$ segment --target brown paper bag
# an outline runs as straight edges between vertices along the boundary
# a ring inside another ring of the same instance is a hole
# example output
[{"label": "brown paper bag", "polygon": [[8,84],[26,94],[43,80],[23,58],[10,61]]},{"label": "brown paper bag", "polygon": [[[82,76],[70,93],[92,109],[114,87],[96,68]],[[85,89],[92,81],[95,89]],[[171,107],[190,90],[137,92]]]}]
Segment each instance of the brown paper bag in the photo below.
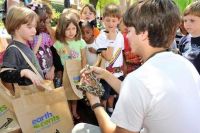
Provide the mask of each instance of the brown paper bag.
[{"label": "brown paper bag", "polygon": [[11,102],[13,98],[9,93],[0,82],[0,133],[21,133],[21,130],[18,123],[16,119],[16,117],[13,111],[13,108]]},{"label": "brown paper bag", "polygon": [[26,95],[22,95],[18,98],[13,100],[12,103],[18,120],[21,128],[24,133],[39,133],[37,132],[44,133],[70,133],[73,127],[73,122],[71,114],[69,108],[68,104],[66,101],[66,96],[63,87],[59,88],[46,91],[41,91]]},{"label": "brown paper bag", "polygon": [[76,82],[77,84],[80,80],[80,70],[82,69],[81,66],[81,61],[75,60],[67,60],[65,63],[65,65],[63,75],[63,85],[66,92],[67,98],[67,100],[78,100],[83,98],[83,96],[82,91],[78,90],[76,87]]}]

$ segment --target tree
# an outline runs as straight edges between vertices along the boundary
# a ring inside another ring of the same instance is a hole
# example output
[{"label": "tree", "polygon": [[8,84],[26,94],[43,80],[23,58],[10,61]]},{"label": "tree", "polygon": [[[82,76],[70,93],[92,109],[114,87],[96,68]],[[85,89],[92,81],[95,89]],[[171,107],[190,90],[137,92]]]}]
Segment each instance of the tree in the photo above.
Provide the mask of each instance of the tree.
[{"label": "tree", "polygon": [[182,13],[187,6],[188,5],[194,1],[196,0],[174,0],[177,5],[179,8],[181,12]]},{"label": "tree", "polygon": [[70,6],[70,0],[64,0],[64,6],[65,8],[69,8]]},{"label": "tree", "polygon": [[89,0],[89,3],[93,5],[94,5],[95,8],[95,10],[98,2],[98,0]]}]

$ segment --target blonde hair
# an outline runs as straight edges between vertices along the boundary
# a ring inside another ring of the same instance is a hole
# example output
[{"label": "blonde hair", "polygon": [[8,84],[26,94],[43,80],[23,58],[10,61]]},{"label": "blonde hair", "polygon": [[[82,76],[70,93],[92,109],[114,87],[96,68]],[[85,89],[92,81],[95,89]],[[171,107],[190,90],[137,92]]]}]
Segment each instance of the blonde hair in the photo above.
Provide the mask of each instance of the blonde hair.
[{"label": "blonde hair", "polygon": [[113,3],[109,4],[104,8],[103,17],[117,17],[119,20],[121,17],[121,12],[119,6]]},{"label": "blonde hair", "polygon": [[5,27],[6,27],[8,33],[12,35],[14,35],[16,29],[21,28],[19,27],[23,24],[31,23],[34,20],[38,21],[38,17],[36,13],[30,9],[25,7],[13,6],[9,11],[6,18],[6,23]]},{"label": "blonde hair", "polygon": [[184,11],[183,15],[185,16],[190,15],[192,15],[200,17],[200,1],[196,1],[187,6],[185,10]]},{"label": "blonde hair", "polygon": [[62,14],[68,15],[72,15],[74,18],[75,19],[79,22],[80,20],[80,15],[78,10],[71,8],[67,8],[63,10]]},{"label": "blonde hair", "polygon": [[80,12],[81,16],[83,12],[86,7],[88,7],[90,11],[94,13],[95,17],[96,15],[96,11],[93,5],[91,4],[85,4],[82,8]]}]

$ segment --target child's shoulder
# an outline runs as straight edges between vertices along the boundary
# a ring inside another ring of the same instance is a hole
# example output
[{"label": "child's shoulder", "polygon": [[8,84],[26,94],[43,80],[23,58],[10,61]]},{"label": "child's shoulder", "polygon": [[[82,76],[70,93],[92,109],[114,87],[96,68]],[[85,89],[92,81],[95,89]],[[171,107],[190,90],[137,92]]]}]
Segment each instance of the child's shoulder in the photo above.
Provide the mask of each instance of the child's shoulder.
[{"label": "child's shoulder", "polygon": [[56,49],[61,48],[64,46],[64,43],[63,43],[59,41],[57,39],[53,45]]},{"label": "child's shoulder", "polygon": [[100,39],[106,39],[107,38],[106,34],[106,30],[104,29],[102,30],[101,30],[99,34],[96,38],[97,40]]}]

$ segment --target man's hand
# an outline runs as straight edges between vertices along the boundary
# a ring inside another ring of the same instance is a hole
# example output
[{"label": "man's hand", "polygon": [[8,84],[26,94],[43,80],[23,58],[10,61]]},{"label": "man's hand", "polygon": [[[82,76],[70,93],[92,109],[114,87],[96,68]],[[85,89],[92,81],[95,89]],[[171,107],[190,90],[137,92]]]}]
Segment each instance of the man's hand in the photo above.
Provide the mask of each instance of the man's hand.
[{"label": "man's hand", "polygon": [[93,66],[92,67],[91,65],[89,70],[86,70],[85,68],[81,70],[81,78],[82,76],[84,80],[87,80],[87,74],[91,73],[92,71],[94,73],[97,78],[101,79],[105,79],[107,74],[108,73],[110,73],[108,71],[102,68]]},{"label": "man's hand", "polygon": [[87,99],[88,99],[91,106],[95,104],[96,103],[100,103],[100,101],[99,97],[92,94],[88,92],[86,92]]}]

